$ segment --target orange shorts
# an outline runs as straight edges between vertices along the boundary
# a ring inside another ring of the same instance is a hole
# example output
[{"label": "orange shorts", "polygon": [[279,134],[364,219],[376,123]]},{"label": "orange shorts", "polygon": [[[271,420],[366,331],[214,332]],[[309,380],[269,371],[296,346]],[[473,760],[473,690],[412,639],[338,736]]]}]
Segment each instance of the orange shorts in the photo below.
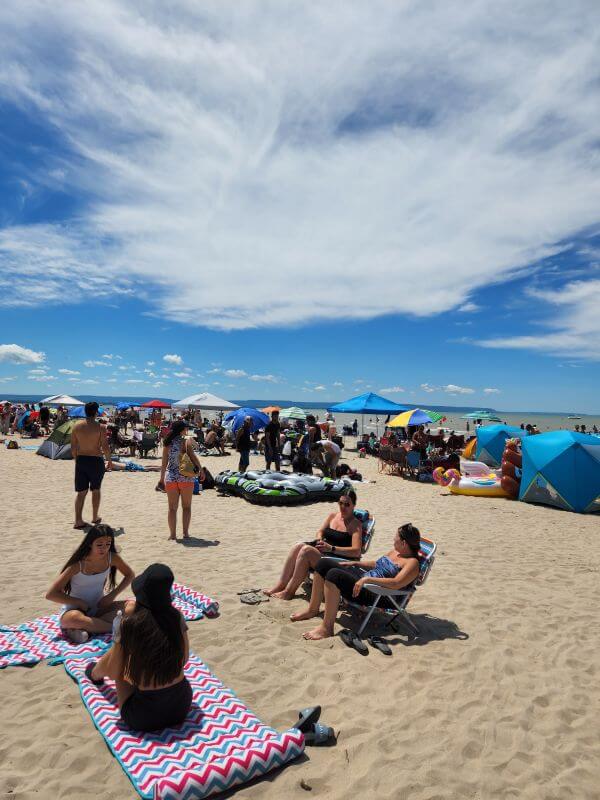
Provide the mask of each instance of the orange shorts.
[{"label": "orange shorts", "polygon": [[165,487],[166,491],[175,491],[180,492],[181,488],[192,487],[193,489],[194,483],[194,479],[184,479],[186,478],[175,481],[165,481]]}]

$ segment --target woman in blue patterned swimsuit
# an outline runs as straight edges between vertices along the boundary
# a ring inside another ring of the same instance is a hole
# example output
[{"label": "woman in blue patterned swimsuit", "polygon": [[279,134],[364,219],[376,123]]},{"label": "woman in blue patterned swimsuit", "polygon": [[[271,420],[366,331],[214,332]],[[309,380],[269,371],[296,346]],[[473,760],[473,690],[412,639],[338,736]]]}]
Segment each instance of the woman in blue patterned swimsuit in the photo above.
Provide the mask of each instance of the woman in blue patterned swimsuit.
[{"label": "woman in blue patterned swimsuit", "polygon": [[[392,551],[374,561],[347,562],[325,557],[320,559],[315,570],[310,605],[305,613],[294,615],[294,621],[318,616],[323,597],[325,601],[323,621],[320,625],[304,634],[305,639],[317,640],[334,636],[334,625],[339,607],[340,596],[362,604],[372,604],[373,596],[367,589],[363,588],[366,583],[376,584],[389,589],[395,590],[408,587],[416,580],[419,574],[419,561],[420,533],[412,524],[408,523],[399,528],[395,536]],[[392,605],[385,596],[380,600],[383,607]]]}]

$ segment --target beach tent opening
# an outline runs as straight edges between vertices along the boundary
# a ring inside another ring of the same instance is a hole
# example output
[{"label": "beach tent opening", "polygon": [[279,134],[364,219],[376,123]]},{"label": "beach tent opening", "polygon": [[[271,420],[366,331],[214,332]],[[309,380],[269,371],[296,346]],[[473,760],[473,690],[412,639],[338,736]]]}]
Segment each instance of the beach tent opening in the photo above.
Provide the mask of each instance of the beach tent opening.
[{"label": "beach tent opening", "polygon": [[565,430],[530,436],[523,440],[522,447],[523,463],[519,499],[526,502],[550,505],[561,509],[583,513],[600,513],[600,438]]},{"label": "beach tent opening", "polygon": [[174,403],[172,408],[182,409],[217,410],[229,410],[238,409],[239,406],[215,395],[211,393],[205,392],[184,398]]},{"label": "beach tent opening", "polygon": [[71,448],[71,432],[78,420],[76,419],[71,419],[56,428],[52,433],[42,444],[37,451],[37,454],[54,460],[63,459],[72,459]]},{"label": "beach tent opening", "polygon": [[475,460],[481,461],[491,467],[498,468],[501,463],[506,440],[510,438],[522,438],[527,436],[527,432],[517,427],[505,425],[492,425],[478,428],[476,434],[477,442]]}]

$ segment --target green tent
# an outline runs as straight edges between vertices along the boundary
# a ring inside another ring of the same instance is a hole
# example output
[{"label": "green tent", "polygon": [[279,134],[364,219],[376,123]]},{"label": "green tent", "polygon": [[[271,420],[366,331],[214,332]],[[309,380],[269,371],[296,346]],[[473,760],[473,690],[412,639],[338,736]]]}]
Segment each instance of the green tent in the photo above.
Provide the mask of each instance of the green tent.
[{"label": "green tent", "polygon": [[62,459],[71,459],[71,432],[73,428],[79,420],[71,418],[56,428],[44,443],[40,447],[37,451],[38,454],[53,460]]}]

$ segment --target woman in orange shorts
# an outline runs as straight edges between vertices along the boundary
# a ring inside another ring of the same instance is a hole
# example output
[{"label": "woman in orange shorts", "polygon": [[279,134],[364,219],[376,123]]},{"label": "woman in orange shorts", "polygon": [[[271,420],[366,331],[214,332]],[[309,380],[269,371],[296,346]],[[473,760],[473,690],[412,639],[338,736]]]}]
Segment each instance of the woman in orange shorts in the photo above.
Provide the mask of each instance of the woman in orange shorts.
[{"label": "woman in orange shorts", "polygon": [[180,471],[180,459],[186,452],[191,460],[196,474],[200,475],[202,468],[190,440],[184,435],[189,425],[185,420],[177,420],[173,424],[169,433],[165,436],[159,487],[163,483],[168,497],[168,523],[170,534],[168,538],[176,541],[176,534],[177,512],[181,497],[182,515],[183,539],[189,539],[189,529],[191,518],[191,508],[195,477],[185,476]]}]

